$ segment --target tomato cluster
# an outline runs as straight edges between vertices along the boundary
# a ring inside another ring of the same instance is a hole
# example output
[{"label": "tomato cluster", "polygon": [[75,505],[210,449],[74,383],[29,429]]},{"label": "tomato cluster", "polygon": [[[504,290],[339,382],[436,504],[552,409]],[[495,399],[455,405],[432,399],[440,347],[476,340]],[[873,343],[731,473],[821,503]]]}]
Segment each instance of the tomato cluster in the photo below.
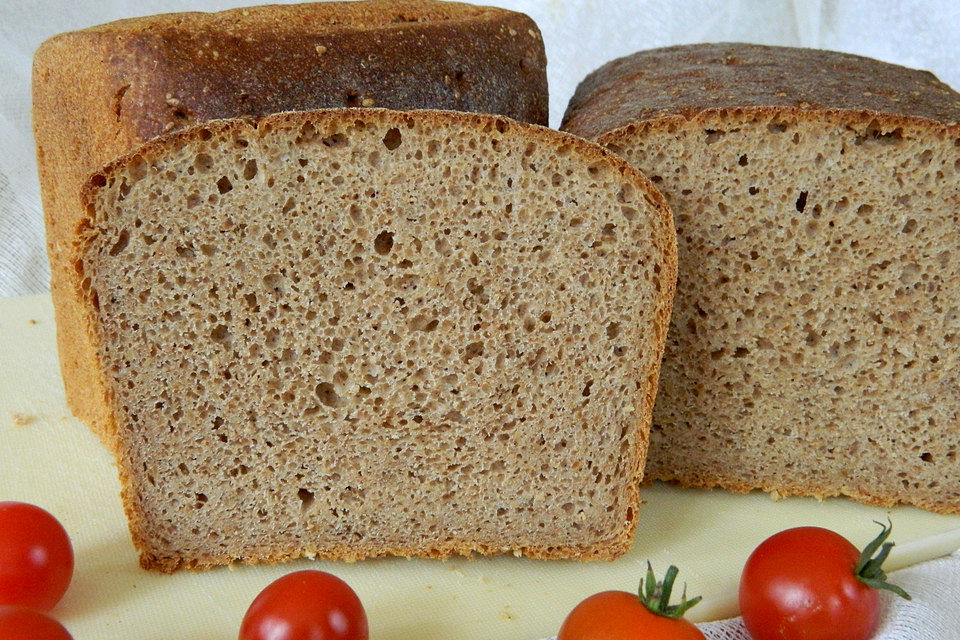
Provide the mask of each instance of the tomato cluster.
[{"label": "tomato cluster", "polygon": [[[867,640],[877,629],[880,607],[878,590],[887,589],[909,599],[903,590],[887,582],[882,566],[894,544],[887,541],[893,527],[881,524],[882,532],[861,552],[838,533],[816,527],[801,527],[780,532],[761,543],[746,562],[740,581],[739,602],[745,625],[755,640]],[[65,628],[45,614],[59,602],[70,584],[75,559],[67,532],[53,516],[36,506],[13,502],[0,502],[0,640],[73,640]],[[290,573],[269,585],[253,600],[241,624],[239,640],[369,640],[368,621],[359,597],[345,582],[326,572],[307,570]],[[657,581],[650,565],[637,593],[607,591],[591,596],[575,607],[564,621],[556,640],[705,640],[702,632],[682,617],[701,597],[687,599],[685,588],[679,604],[669,604],[678,570],[670,565],[662,581]]]},{"label": "tomato cluster", "polygon": [[[765,540],[750,556],[742,573],[739,590],[739,602],[745,625],[754,640],[868,640],[877,629],[880,609],[879,590],[886,589],[910,599],[902,589],[887,582],[882,566],[894,543],[887,541],[893,527],[881,525],[883,531],[861,552],[838,533],[816,527],[802,527],[784,531]],[[668,603],[677,568],[671,566],[662,583],[657,583],[648,567],[646,590],[641,579],[640,595],[619,591],[602,592],[588,598],[575,607],[565,620],[557,640],[703,640],[704,636],[696,627],[680,616],[700,598],[686,599],[671,608]]]}]

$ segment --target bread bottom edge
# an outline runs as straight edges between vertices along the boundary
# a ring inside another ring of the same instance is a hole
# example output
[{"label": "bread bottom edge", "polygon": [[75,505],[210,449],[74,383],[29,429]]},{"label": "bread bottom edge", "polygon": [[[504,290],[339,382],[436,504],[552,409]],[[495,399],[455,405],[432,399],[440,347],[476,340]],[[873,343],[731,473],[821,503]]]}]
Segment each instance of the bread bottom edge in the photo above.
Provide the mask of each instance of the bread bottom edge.
[{"label": "bread bottom edge", "polygon": [[960,502],[911,500],[900,495],[889,495],[869,492],[857,487],[826,485],[811,486],[785,483],[779,484],[772,484],[761,482],[751,483],[740,480],[714,476],[687,476],[662,473],[658,474],[648,474],[644,481],[644,486],[650,486],[656,480],[676,486],[693,489],[722,489],[735,493],[745,494],[755,491],[767,492],[775,500],[788,497],[812,497],[819,501],[833,497],[844,497],[867,505],[885,508],[900,506],[911,506],[942,515],[960,514]]},{"label": "bread bottom edge", "polygon": [[204,570],[226,565],[239,564],[255,565],[287,562],[303,558],[351,563],[367,559],[390,557],[437,559],[444,561],[455,555],[473,559],[479,556],[513,555],[532,559],[594,561],[612,561],[626,553],[632,545],[632,527],[627,531],[617,533],[614,538],[589,546],[565,545],[527,545],[523,544],[498,546],[473,542],[454,542],[418,547],[375,547],[338,545],[314,550],[304,549],[277,550],[248,555],[214,554],[195,557],[173,556],[160,556],[148,551],[140,550],[139,564],[144,569],[168,574],[182,569],[193,570]]}]

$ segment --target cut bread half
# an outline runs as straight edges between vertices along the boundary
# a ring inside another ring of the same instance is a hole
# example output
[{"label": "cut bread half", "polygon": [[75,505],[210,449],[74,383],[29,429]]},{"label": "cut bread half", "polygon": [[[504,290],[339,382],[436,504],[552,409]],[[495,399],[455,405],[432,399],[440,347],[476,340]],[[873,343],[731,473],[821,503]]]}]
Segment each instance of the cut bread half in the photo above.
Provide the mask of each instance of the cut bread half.
[{"label": "cut bread half", "polygon": [[607,64],[583,81],[565,116],[565,130],[598,140],[648,175],[668,199],[676,217],[680,260],[678,292],[662,372],[646,475],[697,487],[721,486],[739,491],[758,488],[784,495],[845,495],[877,505],[905,503],[940,512],[960,512],[960,378],[957,371],[960,327],[960,96],[928,73],[838,52],[717,43],[642,52]]},{"label": "cut bread half", "polygon": [[158,139],[95,174],[84,189],[86,216],[75,237],[75,285],[86,304],[83,331],[96,347],[97,371],[106,394],[90,397],[111,420],[107,430],[116,452],[132,534],[145,567],[168,570],[228,563],[284,560],[307,555],[343,560],[391,554],[426,556],[509,552],[544,558],[613,558],[629,548],[639,506],[638,489],[677,268],[671,215],[656,189],[637,171],[603,148],[566,134],[497,117],[446,112],[356,109],[277,114],[257,120],[219,120]]}]

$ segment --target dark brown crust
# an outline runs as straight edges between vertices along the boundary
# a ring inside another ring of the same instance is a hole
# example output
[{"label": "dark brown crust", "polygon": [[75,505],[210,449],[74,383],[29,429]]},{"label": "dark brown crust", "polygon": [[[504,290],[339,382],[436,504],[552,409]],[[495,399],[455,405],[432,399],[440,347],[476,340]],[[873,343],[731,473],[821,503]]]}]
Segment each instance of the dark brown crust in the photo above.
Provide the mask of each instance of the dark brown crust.
[{"label": "dark brown crust", "polygon": [[527,15],[491,8],[413,0],[391,3],[330,3],[261,7],[213,13],[172,14],[123,21],[79,32],[74,37],[108,39],[112,49],[106,62],[117,92],[124,91],[117,101],[118,117],[143,140],[198,122],[227,117],[256,116],[283,111],[366,106],[398,109],[429,108],[497,114],[536,124],[545,124],[548,116],[544,49],[538,29]]},{"label": "dark brown crust", "polygon": [[[257,129],[293,127],[323,119],[342,119],[347,125],[359,119],[384,121],[401,126],[412,117],[444,125],[455,124],[468,129],[500,131],[507,135],[578,150],[587,163],[602,162],[610,165],[632,184],[651,207],[659,237],[658,248],[662,254],[660,294],[652,328],[652,353],[647,370],[637,372],[638,378],[648,382],[639,389],[636,406],[638,435],[632,455],[634,461],[632,477],[626,484],[629,516],[620,529],[590,547],[566,546],[541,546],[522,543],[499,547],[467,540],[422,547],[396,548],[331,544],[317,547],[308,554],[327,559],[349,561],[386,555],[443,558],[459,555],[512,553],[542,559],[612,560],[629,550],[636,527],[640,503],[639,487],[642,479],[659,373],[659,364],[664,350],[677,278],[677,246],[672,214],[664,197],[647,178],[620,158],[599,145],[568,134],[495,116],[436,110],[400,111],[377,109],[332,109],[326,110],[279,113],[257,118],[212,121],[153,139],[132,153],[108,163],[84,183],[81,194],[84,217],[72,231],[73,253],[80,256],[90,239],[89,231],[94,225],[96,192],[106,184],[112,172],[121,171],[131,162],[146,160],[209,135],[232,129]],[[123,441],[117,432],[116,416],[122,415],[111,392],[87,401],[101,404],[92,408],[94,413],[107,416],[105,439],[113,450],[120,474],[123,505],[128,518],[133,541],[141,552],[140,563],[143,568],[169,572],[182,568],[199,569],[233,562],[260,563],[287,561],[307,554],[301,551],[277,549],[262,555],[231,556],[220,553],[193,559],[158,557],[152,554],[136,503],[136,489]],[[83,325],[88,332],[87,339],[94,348],[94,366],[101,370],[96,355],[100,338],[89,294],[83,290],[84,275],[82,263],[72,273],[71,286],[83,302]],[[105,380],[105,389],[112,388]]]},{"label": "dark brown crust", "polygon": [[539,31],[529,16],[499,9],[427,0],[403,0],[388,2],[337,2],[259,7],[212,13],[183,13],[125,20],[53,37],[36,51],[33,69],[33,114],[60,359],[68,406],[104,439],[111,430],[111,416],[102,413],[104,388],[87,335],[81,299],[71,285],[76,257],[70,253],[74,230],[84,214],[79,202],[80,185],[100,166],[160,134],[207,120],[301,109],[340,107],[373,99],[375,106],[401,109],[438,108],[496,113],[535,123],[547,123],[546,61]]},{"label": "dark brown crust", "polygon": [[960,121],[960,96],[930,73],[848,54],[812,49],[724,43],[679,46],[643,51],[609,62],[583,79],[572,97],[563,120],[562,129],[592,139],[632,124],[675,116],[688,119],[706,110],[759,108],[810,111],[856,111],[906,116],[950,125]]}]

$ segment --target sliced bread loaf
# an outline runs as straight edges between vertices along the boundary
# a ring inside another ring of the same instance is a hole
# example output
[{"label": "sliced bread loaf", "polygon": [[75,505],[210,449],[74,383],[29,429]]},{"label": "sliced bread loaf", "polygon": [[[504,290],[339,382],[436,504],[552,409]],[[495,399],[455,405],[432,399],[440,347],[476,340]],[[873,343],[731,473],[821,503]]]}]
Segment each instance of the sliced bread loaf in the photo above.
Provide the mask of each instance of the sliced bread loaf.
[{"label": "sliced bread loaf", "polygon": [[87,394],[88,413],[109,416],[130,526],[144,566],[164,570],[230,562],[282,560],[308,554],[344,560],[388,554],[433,556],[508,552],[546,558],[612,558],[629,548],[639,506],[638,489],[675,279],[676,259],[672,218],[660,195],[640,173],[600,147],[572,136],[496,117],[435,111],[405,112],[359,109],[278,114],[258,120],[216,121],[158,139],[93,176],[84,193],[86,217],[74,239],[73,284],[85,303],[82,329],[93,346],[103,395]]},{"label": "sliced bread loaf", "polygon": [[160,134],[212,119],[251,116],[293,110],[372,105],[396,109],[434,108],[492,113],[540,124],[547,122],[547,89],[543,45],[537,26],[526,15],[493,8],[427,0],[399,0],[263,6],[212,13],[183,13],[124,20],[56,36],[43,44],[35,55],[33,80],[35,133],[62,368],[72,371],[65,379],[68,404],[78,416],[101,432],[109,417],[87,413],[84,398],[95,386],[93,347],[78,330],[83,307],[68,284],[73,267],[64,252],[83,213],[78,196],[83,181],[99,167]]},{"label": "sliced bread loaf", "polygon": [[960,512],[960,378],[957,361],[960,324],[960,96],[930,74],[851,55],[823,51],[729,44],[674,47],[644,52],[609,63],[583,81],[569,105],[563,128],[612,148],[653,179],[673,207],[679,240],[679,288],[661,378],[646,475],[687,485],[822,496],[842,494],[875,504],[908,503],[936,511]]}]

